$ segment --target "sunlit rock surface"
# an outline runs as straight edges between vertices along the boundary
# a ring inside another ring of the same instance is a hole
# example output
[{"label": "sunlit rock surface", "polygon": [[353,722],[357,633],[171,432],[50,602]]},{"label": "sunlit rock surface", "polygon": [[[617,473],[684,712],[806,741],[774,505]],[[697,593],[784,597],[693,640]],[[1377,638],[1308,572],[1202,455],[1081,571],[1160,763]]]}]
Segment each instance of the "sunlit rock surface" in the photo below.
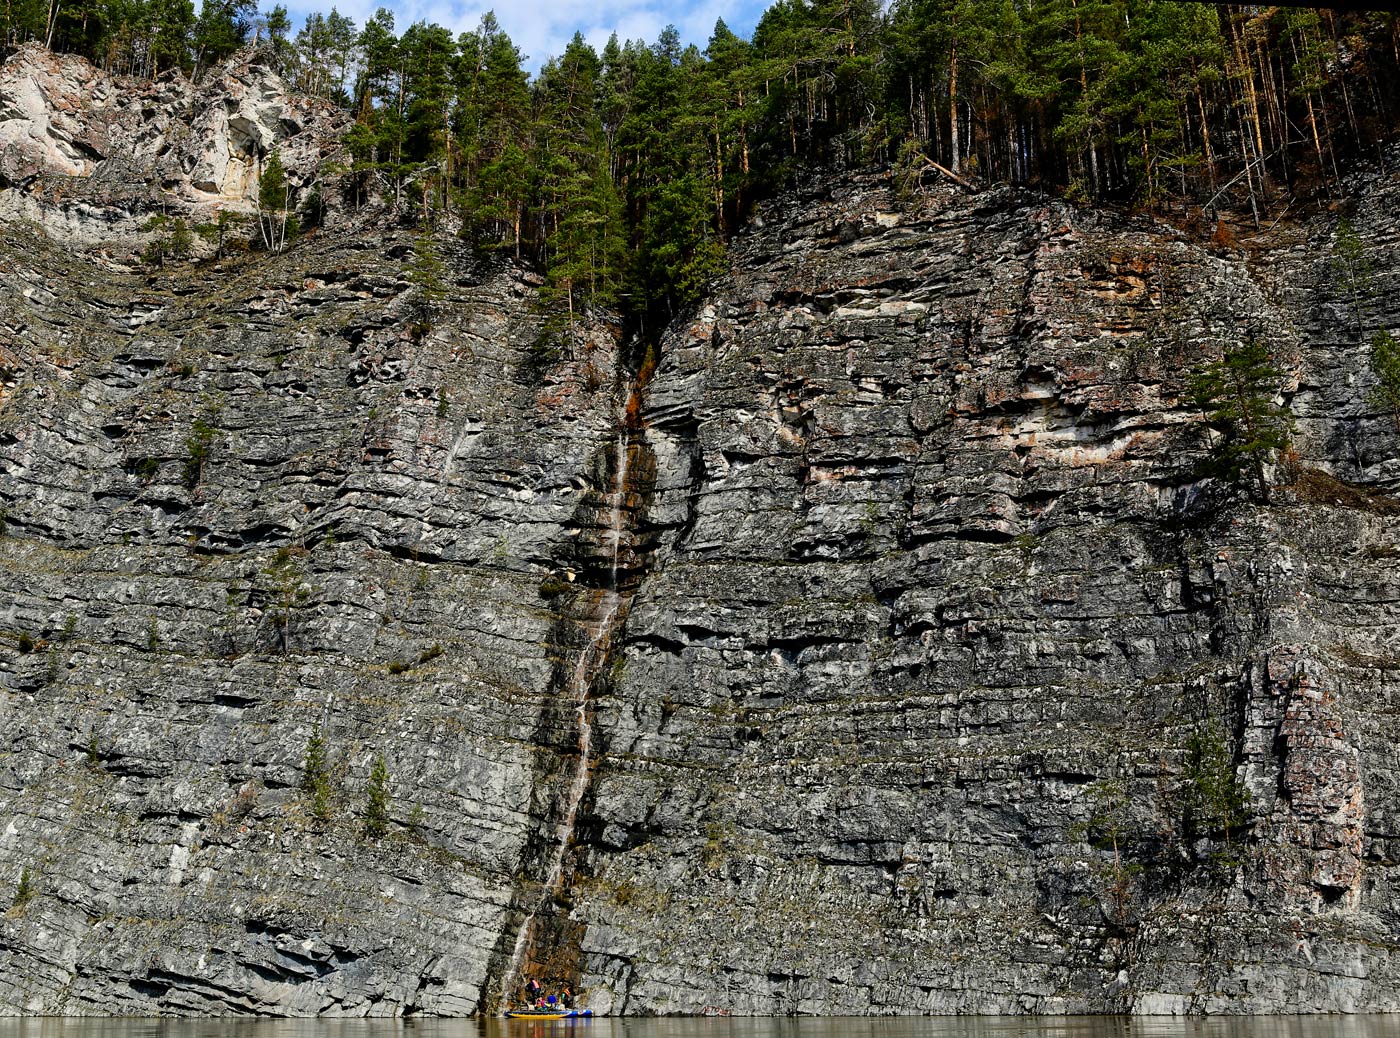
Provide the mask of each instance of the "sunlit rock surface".
[{"label": "sunlit rock surface", "polygon": [[193,85],[176,69],[152,82],[112,78],[75,56],[50,53],[38,44],[28,44],[0,66],[0,219],[35,221],[57,239],[110,253],[139,240],[148,218],[159,213],[211,221],[222,209],[239,216],[255,210],[259,177],[269,156],[276,150],[294,190],[316,184],[339,156],[348,117],[320,99],[289,94],[264,52],[247,52]]}]

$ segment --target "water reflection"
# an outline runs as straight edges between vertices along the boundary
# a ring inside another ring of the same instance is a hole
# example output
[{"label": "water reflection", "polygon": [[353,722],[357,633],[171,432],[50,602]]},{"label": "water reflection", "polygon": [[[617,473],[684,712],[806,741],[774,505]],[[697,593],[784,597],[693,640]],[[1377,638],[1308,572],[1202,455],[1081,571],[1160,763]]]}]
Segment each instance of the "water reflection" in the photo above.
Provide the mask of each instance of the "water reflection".
[{"label": "water reflection", "polygon": [[0,1019],[0,1038],[1390,1038],[1400,1034],[1400,1016],[1370,1015],[1347,1017],[1214,1017],[1206,1019],[1105,1017],[954,1017],[766,1018],[640,1018],[561,1021],[495,1020],[297,1020],[233,1019],[170,1020],[150,1019]]}]

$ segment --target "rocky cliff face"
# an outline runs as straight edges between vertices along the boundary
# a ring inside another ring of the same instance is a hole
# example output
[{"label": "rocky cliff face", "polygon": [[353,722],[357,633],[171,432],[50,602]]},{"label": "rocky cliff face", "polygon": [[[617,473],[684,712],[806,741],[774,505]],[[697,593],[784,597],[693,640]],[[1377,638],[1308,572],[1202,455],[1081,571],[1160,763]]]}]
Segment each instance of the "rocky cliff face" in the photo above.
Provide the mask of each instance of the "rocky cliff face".
[{"label": "rocky cliff face", "polygon": [[222,209],[241,216],[255,209],[258,180],[268,156],[275,150],[283,161],[294,197],[310,189],[339,154],[346,118],[320,99],[289,95],[265,54],[248,52],[194,86],[176,69],[154,82],[112,79],[75,56],[52,54],[37,44],[29,44],[0,67],[0,220],[38,222],[51,237],[116,256],[142,240],[144,224],[156,213],[209,220]]},{"label": "rocky cliff face", "polygon": [[[772,204],[738,241],[710,301],[646,357],[604,322],[551,333],[538,317],[533,278],[436,238],[442,284],[424,284],[421,238],[386,225],[317,232],[283,255],[96,277],[63,219],[0,231],[4,565],[0,657],[8,751],[0,760],[1,1004],[12,1013],[455,1013],[489,1010],[526,974],[581,983],[595,1008],[620,1012],[1177,1012],[1397,1010],[1397,742],[1400,435],[1369,401],[1371,377],[1354,329],[1399,324],[1395,178],[1372,176],[1353,215],[1373,270],[1364,293],[1342,292],[1330,264],[1331,219],[1276,229],[1250,251],[1214,252],[1167,225],[1010,193],[898,195],[884,177],[830,179]],[[1205,434],[1183,391],[1184,373],[1245,333],[1266,338],[1286,365],[1298,449],[1268,507],[1197,476]],[[1235,777],[1249,789],[1243,840],[1191,822],[1198,786]],[[321,814],[301,787],[308,739],[320,731],[330,748],[332,799]],[[369,773],[381,753],[390,772],[390,832],[376,840],[362,831]],[[35,140],[50,112],[0,122],[4,140]],[[1221,732],[1223,764],[1189,750],[1200,731]]]}]

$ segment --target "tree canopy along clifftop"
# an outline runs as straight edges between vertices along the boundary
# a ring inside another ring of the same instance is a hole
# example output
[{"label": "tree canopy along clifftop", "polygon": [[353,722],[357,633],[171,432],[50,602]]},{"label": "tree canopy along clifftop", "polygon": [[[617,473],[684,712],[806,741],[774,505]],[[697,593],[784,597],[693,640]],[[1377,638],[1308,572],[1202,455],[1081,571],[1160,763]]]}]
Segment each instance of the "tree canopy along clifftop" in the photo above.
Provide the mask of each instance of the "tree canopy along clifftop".
[{"label": "tree canopy along clifftop", "polygon": [[196,17],[191,0],[9,0],[0,11],[0,39],[9,48],[31,38],[87,56],[110,71],[151,78],[178,68],[193,76],[249,41],[269,48],[293,87],[332,100],[353,114],[351,195],[357,204],[378,196],[429,221],[451,216],[474,243],[538,263],[548,274],[548,294],[569,317],[588,305],[615,307],[652,328],[674,315],[719,267],[724,242],[752,204],[812,166],[894,165],[912,191],[927,177],[946,177],[970,187],[996,181],[1039,186],[1079,199],[1179,211],[1209,227],[1222,213],[1258,225],[1300,195],[1334,198],[1343,192],[1342,165],[1352,159],[1379,161],[1400,99],[1400,20],[1394,12],[1132,0],[893,0],[778,0],[745,40],[719,21],[703,50],[668,27],[655,41],[610,39],[600,54],[579,35],[531,77],[522,55],[491,13],[460,36],[427,21],[400,28],[386,8],[360,26],[336,10],[310,15],[296,33],[283,6],[260,14],[251,0],[209,0]]}]

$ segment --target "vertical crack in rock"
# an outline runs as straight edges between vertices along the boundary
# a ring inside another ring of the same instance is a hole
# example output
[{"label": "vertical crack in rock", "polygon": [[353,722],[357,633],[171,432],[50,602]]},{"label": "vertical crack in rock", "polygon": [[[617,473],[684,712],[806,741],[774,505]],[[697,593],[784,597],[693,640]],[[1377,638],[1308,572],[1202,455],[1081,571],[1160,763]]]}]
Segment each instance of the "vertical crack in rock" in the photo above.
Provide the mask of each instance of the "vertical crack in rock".
[{"label": "vertical crack in rock", "polygon": [[504,1009],[523,980],[532,977],[555,989],[579,984],[579,947],[584,927],[570,918],[570,893],[576,865],[569,860],[576,845],[595,758],[593,699],[600,684],[606,682],[609,663],[655,545],[643,521],[657,466],[641,420],[641,401],[654,365],[649,358],[625,380],[626,393],[618,413],[617,434],[598,453],[598,488],[586,496],[576,517],[580,530],[567,571],[574,587],[560,598],[555,644],[565,650],[555,663],[555,700],[546,711],[573,730],[574,744],[560,775],[552,780],[551,802],[527,851],[517,880],[516,913],[520,919],[500,979],[484,988],[482,1011]]}]

